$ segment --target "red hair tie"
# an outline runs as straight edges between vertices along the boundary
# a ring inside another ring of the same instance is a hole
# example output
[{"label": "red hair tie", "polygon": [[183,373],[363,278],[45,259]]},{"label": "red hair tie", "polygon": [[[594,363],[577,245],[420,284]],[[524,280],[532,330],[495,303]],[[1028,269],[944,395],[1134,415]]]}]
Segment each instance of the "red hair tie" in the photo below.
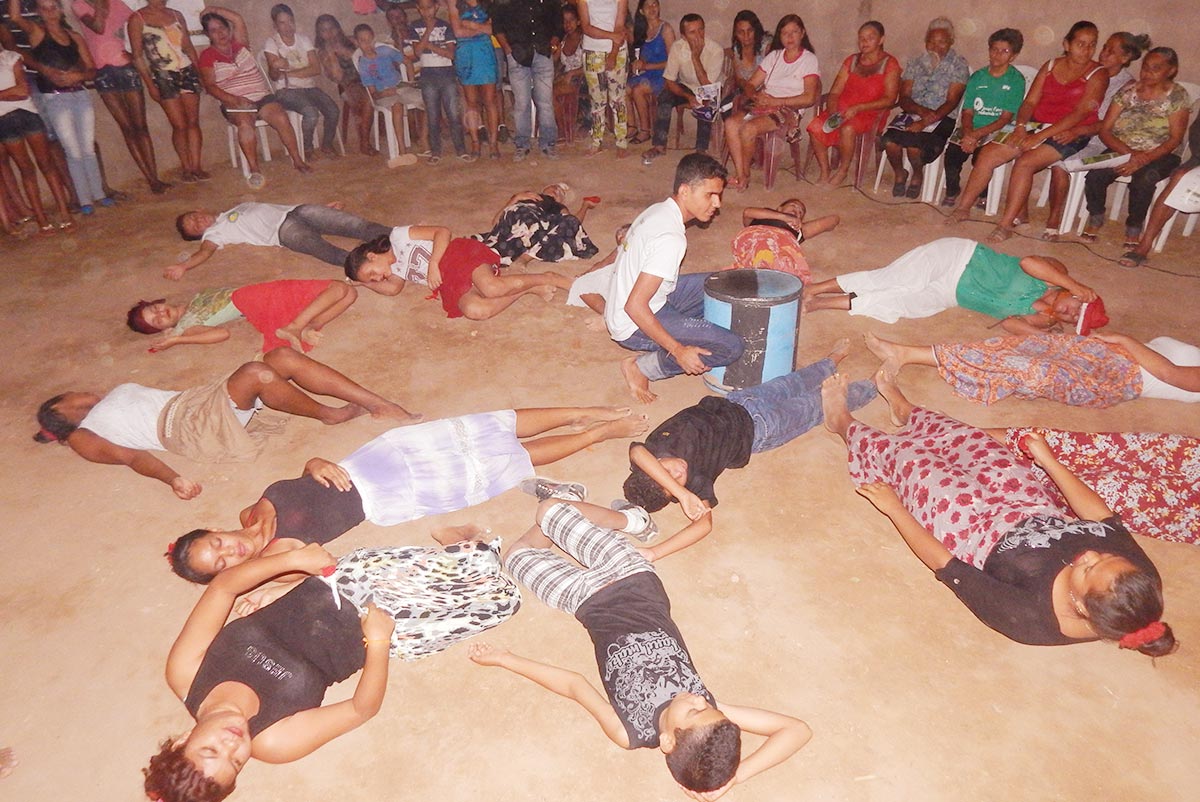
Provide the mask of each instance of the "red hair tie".
[{"label": "red hair tie", "polygon": [[1120,648],[1137,649],[1160,638],[1165,634],[1166,626],[1160,621],[1155,621],[1140,629],[1126,634],[1118,641]]},{"label": "red hair tie", "polygon": [[45,428],[41,428],[39,431],[39,434],[43,439],[56,442],[61,439],[53,432]]},{"label": "red hair tie", "polygon": [[173,556],[176,545],[176,542],[171,542],[167,547],[164,555],[168,560],[169,562],[173,564]]}]

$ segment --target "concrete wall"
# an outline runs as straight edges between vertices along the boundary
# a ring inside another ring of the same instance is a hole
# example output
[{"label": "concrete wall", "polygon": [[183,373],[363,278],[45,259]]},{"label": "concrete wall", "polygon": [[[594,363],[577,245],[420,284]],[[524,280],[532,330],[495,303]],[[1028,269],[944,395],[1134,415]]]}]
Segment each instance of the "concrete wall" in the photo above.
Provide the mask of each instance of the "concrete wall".
[{"label": "concrete wall", "polygon": [[[956,22],[957,48],[975,68],[986,62],[986,37],[998,27],[1017,27],[1025,34],[1026,44],[1018,63],[1039,64],[1060,52],[1061,38],[1076,19],[1089,18],[1100,28],[1102,38],[1117,30],[1150,34],[1156,44],[1172,46],[1181,54],[1180,79],[1200,83],[1200,18],[1194,0],[1144,0],[1134,5],[1116,0],[1101,0],[1073,5],[1017,0],[987,5],[967,0],[937,0],[931,4],[904,0],[846,0],[841,3],[769,0],[663,0],[664,16],[676,26],[683,13],[694,11],[704,15],[710,36],[728,44],[733,15],[744,6],[754,9],[770,31],[783,13],[798,13],[805,19],[811,39],[820,58],[826,85],[831,81],[842,58],[855,48],[857,27],[866,19],[879,19],[887,29],[886,49],[903,60],[922,51],[924,29],[931,18],[944,14]],[[117,186],[141,183],[114,124],[103,109],[97,108],[98,131],[111,181]],[[347,30],[364,19],[381,31],[386,30],[381,14],[364,17],[353,13],[351,0],[323,0],[319,3],[292,0],[300,30],[311,36],[316,15],[323,12],[335,14]],[[228,165],[225,126],[211,98],[202,104],[205,135],[205,165],[212,166]],[[270,31],[268,12],[274,0],[230,0],[227,5],[245,15],[257,50]],[[160,109],[151,102],[149,114],[163,173],[170,176],[178,162],[170,146],[169,129]]]}]

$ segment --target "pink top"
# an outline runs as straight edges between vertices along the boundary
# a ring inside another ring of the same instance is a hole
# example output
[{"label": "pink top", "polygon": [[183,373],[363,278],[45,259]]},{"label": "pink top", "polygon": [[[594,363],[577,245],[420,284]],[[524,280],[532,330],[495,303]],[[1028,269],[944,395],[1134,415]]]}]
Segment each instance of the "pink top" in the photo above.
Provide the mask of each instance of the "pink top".
[{"label": "pink top", "polygon": [[[97,33],[87,26],[80,23],[80,32],[88,48],[96,68],[109,67],[122,67],[131,64],[131,57],[127,49],[124,36],[125,26],[133,10],[122,0],[109,0],[109,9],[103,33]],[[72,9],[77,17],[94,14],[94,5],[83,0],[75,0]]]},{"label": "pink top", "polygon": [[[1097,65],[1094,69],[1066,84],[1060,83],[1054,75],[1053,67],[1048,71],[1042,89],[1042,94],[1032,114],[1033,121],[1052,124],[1057,123],[1075,110],[1084,96],[1087,82],[1101,67]],[[1076,125],[1085,125],[1098,122],[1099,118],[1097,109],[1093,109]]]},{"label": "pink top", "polygon": [[253,56],[247,48],[239,43],[234,42],[232,56],[227,58],[214,47],[208,47],[199,56],[198,67],[212,69],[215,83],[223,90],[230,94],[256,102],[267,96],[271,91]]}]

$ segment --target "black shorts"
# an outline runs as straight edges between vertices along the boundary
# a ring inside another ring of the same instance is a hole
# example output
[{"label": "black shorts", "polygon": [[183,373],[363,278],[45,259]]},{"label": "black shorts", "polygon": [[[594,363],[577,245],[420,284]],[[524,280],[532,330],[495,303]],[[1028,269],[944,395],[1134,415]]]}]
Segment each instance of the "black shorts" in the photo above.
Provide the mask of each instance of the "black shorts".
[{"label": "black shorts", "polygon": [[156,87],[162,100],[168,100],[177,99],[182,93],[201,94],[201,82],[195,66],[190,65],[181,70],[158,70],[151,72]]},{"label": "black shorts", "polygon": [[143,85],[137,69],[132,65],[124,66],[106,66],[98,69],[94,83],[96,90],[101,93],[141,91]]},{"label": "black shorts", "polygon": [[882,139],[884,143],[893,143],[905,148],[918,148],[921,153],[922,166],[931,163],[941,154],[945,147],[948,139],[953,132],[957,121],[953,118],[946,117],[931,131],[912,132],[889,128],[884,133]]},{"label": "black shorts", "polygon": [[16,109],[0,117],[0,143],[20,141],[33,134],[46,132],[45,123],[39,115],[26,109]]}]

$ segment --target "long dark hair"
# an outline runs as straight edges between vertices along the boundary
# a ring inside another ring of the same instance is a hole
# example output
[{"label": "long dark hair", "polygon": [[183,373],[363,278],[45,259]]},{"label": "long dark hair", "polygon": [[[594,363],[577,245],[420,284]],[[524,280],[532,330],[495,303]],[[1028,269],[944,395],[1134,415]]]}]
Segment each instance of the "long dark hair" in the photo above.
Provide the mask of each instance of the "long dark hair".
[{"label": "long dark hair", "polygon": [[644,45],[648,34],[648,21],[645,16],[643,8],[647,0],[639,0],[634,16],[633,27],[633,47],[640,47]]},{"label": "long dark hair", "polygon": [[317,17],[314,26],[314,40],[316,48],[320,51],[326,50],[327,46],[320,34],[320,29],[323,24],[330,23],[334,26],[340,45],[353,50],[355,46],[345,33],[338,19],[334,16],[330,14],[322,14]]},{"label": "long dark hair", "polygon": [[815,54],[815,50],[811,43],[807,33],[807,29],[801,17],[797,14],[787,14],[782,17],[777,24],[772,40],[771,51],[782,50],[783,46],[781,36],[782,30],[786,25],[795,23],[805,32],[801,44],[803,49]]},{"label": "long dark hair", "polygon": [[1105,639],[1117,641],[1123,648],[1132,648],[1151,657],[1165,656],[1178,648],[1171,628],[1160,620],[1164,609],[1161,585],[1157,578],[1142,570],[1132,570],[1117,576],[1108,592],[1091,592],[1084,597],[1083,602],[1088,614],[1088,620],[1096,634]]},{"label": "long dark hair", "polygon": [[736,14],[733,23],[732,48],[736,56],[742,57],[741,45],[736,36],[736,29],[739,22],[749,22],[754,32],[754,51],[756,55],[761,52],[763,42],[766,35],[764,27],[756,13],[748,9],[743,9]]}]

